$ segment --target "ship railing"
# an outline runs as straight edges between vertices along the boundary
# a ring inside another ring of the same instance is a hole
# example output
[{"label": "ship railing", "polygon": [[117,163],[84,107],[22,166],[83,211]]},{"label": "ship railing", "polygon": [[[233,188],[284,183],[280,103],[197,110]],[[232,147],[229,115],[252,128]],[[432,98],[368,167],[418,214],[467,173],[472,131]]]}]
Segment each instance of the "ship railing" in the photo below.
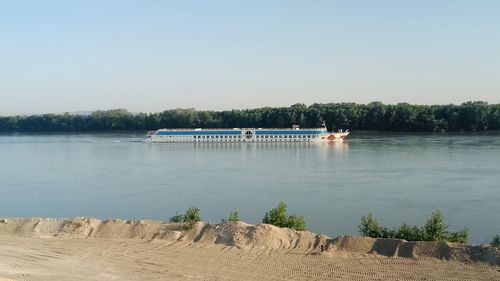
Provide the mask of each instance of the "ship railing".
[{"label": "ship railing", "polygon": [[[225,130],[229,131],[236,130],[300,130],[298,131],[307,130],[326,130],[323,128],[302,128],[298,129],[286,128],[234,128],[230,129],[226,128],[178,128],[161,128],[163,129],[159,129],[159,131],[204,131]],[[155,132],[157,131],[152,131]]]},{"label": "ship railing", "polygon": [[302,128],[295,128],[297,129],[291,128],[259,128],[255,130],[296,130],[300,131],[305,130],[326,130],[323,128],[304,128],[300,127]]},{"label": "ship railing", "polygon": [[232,129],[224,128],[161,128],[163,129],[159,129],[159,131],[205,131],[224,130],[231,131],[236,130],[243,130],[239,128],[230,128]]}]

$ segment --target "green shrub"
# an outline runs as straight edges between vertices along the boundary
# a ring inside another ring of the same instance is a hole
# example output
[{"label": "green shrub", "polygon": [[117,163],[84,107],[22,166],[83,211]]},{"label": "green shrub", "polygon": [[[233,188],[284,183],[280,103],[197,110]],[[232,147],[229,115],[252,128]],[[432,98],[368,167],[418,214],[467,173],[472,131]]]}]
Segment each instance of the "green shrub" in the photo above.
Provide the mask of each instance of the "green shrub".
[{"label": "green shrub", "polygon": [[492,240],[491,243],[491,245],[496,247],[500,247],[500,235],[495,235]]},{"label": "green shrub", "polygon": [[443,214],[438,210],[431,214],[423,229],[425,231],[421,240],[428,241],[441,241],[454,242],[467,243],[469,235],[469,231],[466,227],[462,231],[456,232],[450,232],[446,229],[448,229],[449,225],[445,224]]},{"label": "green shrub", "polygon": [[197,222],[201,220],[200,214],[200,210],[199,209],[195,207],[191,207],[186,210],[185,214],[179,214],[177,211],[175,216],[170,218],[170,222],[182,222],[186,223],[185,226],[187,228],[192,228],[192,227],[196,221]]},{"label": "green shrub", "polygon": [[200,210],[199,209],[195,207],[192,207],[187,209],[185,214],[184,217],[184,222],[197,222],[201,220],[200,214]]},{"label": "green shrub", "polygon": [[447,229],[449,226],[444,223],[444,219],[441,212],[438,209],[437,211],[431,214],[424,227],[425,233],[425,237],[421,240],[432,241],[442,241],[446,238],[447,234]]},{"label": "green shrub", "polygon": [[186,224],[186,228],[192,228],[195,222],[197,222],[201,220],[200,211],[199,209],[195,207],[190,207],[192,208],[188,208],[184,216],[183,222],[187,223]]},{"label": "green shrub", "polygon": [[179,223],[179,222],[183,222],[184,218],[184,215],[180,214],[177,212],[176,211],[176,215],[175,215],[170,218],[170,222]]},{"label": "green shrub", "polygon": [[293,229],[300,231],[304,231],[308,229],[307,228],[304,217],[293,214],[291,215],[289,215],[285,227]]},{"label": "green shrub", "polygon": [[441,241],[467,243],[469,232],[467,228],[464,229],[458,232],[450,232],[447,230],[449,226],[444,222],[444,218],[438,209],[436,212],[432,213],[423,227],[415,226],[411,226],[403,222],[403,223],[398,229],[390,229],[386,227],[381,227],[373,216],[372,214],[361,217],[361,223],[358,227],[360,233],[364,236],[376,238],[391,238],[404,239],[410,241]]},{"label": "green shrub", "polygon": [[228,221],[240,221],[239,212],[240,211],[236,210],[234,211],[229,213]]},{"label": "green shrub", "polygon": [[381,228],[380,226],[374,217],[370,212],[367,217],[363,216],[361,218],[361,223],[358,227],[359,231],[362,235],[362,236],[371,237],[380,237],[381,235]]},{"label": "green shrub", "polygon": [[293,214],[294,215],[287,215],[286,211],[287,207],[284,202],[280,202],[278,207],[272,209],[268,212],[265,215],[262,222],[267,224],[271,224],[280,227],[285,227],[297,230],[302,231],[307,229],[304,217]]},{"label": "green shrub", "polygon": [[411,226],[403,222],[403,223],[397,230],[395,234],[396,237],[400,237],[400,239],[404,239],[410,241],[414,240],[415,234],[415,229]]},{"label": "green shrub", "polygon": [[451,232],[447,234],[443,240],[448,242],[452,242],[467,243],[469,235],[469,230],[466,228],[465,227],[462,231],[456,232]]}]

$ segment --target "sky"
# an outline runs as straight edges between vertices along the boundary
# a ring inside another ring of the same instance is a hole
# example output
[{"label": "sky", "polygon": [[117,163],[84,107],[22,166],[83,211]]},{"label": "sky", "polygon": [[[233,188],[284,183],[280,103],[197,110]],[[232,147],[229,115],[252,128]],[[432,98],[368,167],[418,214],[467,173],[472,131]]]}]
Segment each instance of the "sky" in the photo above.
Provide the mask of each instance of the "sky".
[{"label": "sky", "polygon": [[269,106],[288,106],[296,103],[361,102],[380,101],[386,103],[444,104],[478,100],[500,104],[500,1],[422,0],[417,1],[385,0],[348,1],[238,0],[226,1],[82,0],[46,1],[0,0],[0,115],[56,113],[124,108],[134,112],[155,112],[176,108],[194,108],[202,110],[242,109]]}]

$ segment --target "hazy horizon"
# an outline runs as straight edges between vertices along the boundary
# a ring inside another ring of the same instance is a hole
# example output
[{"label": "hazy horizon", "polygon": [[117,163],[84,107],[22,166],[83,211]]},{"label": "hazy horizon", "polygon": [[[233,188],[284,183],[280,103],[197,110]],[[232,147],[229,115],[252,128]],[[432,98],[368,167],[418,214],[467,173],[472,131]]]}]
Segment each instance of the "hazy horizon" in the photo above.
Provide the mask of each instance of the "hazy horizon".
[{"label": "hazy horizon", "polygon": [[223,1],[113,1],[0,1],[0,116],[88,111],[123,108],[133,112],[156,112],[177,108],[195,108],[199,110],[224,110],[335,102],[368,103],[376,100],[390,105],[401,102],[413,104],[460,104],[467,101],[485,101],[489,103],[500,103],[500,16],[500,1],[420,1],[416,2],[386,1],[257,1],[245,2]]}]

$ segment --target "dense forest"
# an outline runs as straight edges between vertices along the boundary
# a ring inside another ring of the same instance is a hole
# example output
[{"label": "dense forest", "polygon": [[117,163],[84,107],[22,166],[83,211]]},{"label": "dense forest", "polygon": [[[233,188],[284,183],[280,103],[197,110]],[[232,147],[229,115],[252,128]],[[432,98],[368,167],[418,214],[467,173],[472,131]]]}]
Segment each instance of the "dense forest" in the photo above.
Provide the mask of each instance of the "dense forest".
[{"label": "dense forest", "polygon": [[281,128],[291,127],[292,124],[298,124],[304,127],[319,127],[324,120],[329,129],[369,130],[390,131],[471,131],[500,130],[500,104],[489,104],[485,102],[469,102],[458,105],[412,105],[405,103],[401,103],[394,105],[387,105],[376,101],[368,104],[340,103],[315,104],[308,106],[301,104],[295,104],[289,107],[269,107],[253,109],[222,111],[198,111],[194,109],[175,109],[157,113],[142,113],[134,114],[122,109],[103,111],[97,111],[87,115],[69,114],[51,114],[24,116],[0,117],[0,132],[78,132],[132,130],[152,130],[160,128],[243,128],[247,127],[266,128],[272,127]]}]

